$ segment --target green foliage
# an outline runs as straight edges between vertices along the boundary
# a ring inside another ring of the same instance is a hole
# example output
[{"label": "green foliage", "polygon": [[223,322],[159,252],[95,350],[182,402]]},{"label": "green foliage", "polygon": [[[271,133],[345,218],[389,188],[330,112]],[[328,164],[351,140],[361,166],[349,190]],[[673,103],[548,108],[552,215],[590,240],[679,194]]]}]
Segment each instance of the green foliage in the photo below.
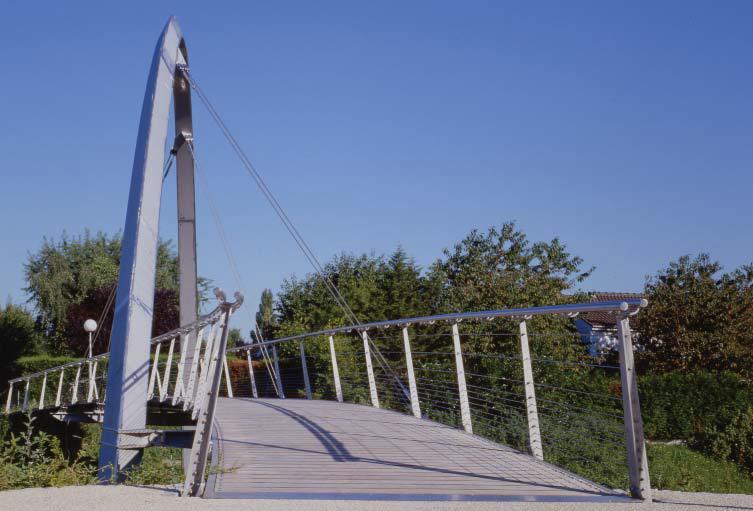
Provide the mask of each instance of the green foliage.
[{"label": "green foliage", "polygon": [[699,492],[753,494],[753,480],[733,463],[728,461],[719,461],[692,450],[685,446],[679,445],[649,445],[647,450],[652,487],[669,490]]},{"label": "green foliage", "polygon": [[165,485],[181,483],[183,480],[183,472],[181,455],[182,450],[178,448],[151,448],[145,449],[141,463],[128,473],[126,477],[126,484],[135,485]]},{"label": "green foliage", "polygon": [[723,429],[712,427],[705,431],[696,435],[691,446],[714,456],[719,459],[731,460],[746,471],[749,476],[753,476],[753,405],[746,409],[739,411]]},{"label": "green foliage", "polygon": [[40,355],[36,355],[21,357],[16,362],[20,374],[24,375],[37,372],[74,361],[79,359],[81,357],[55,356],[42,354]]},{"label": "green foliage", "polygon": [[0,383],[4,386],[6,381],[21,374],[23,369],[17,363],[17,358],[33,353],[40,342],[40,337],[36,330],[34,321],[30,313],[24,308],[8,303],[4,308],[0,308],[0,355]]},{"label": "green foliage", "polygon": [[[39,326],[47,333],[50,350],[57,353],[65,352],[65,328],[68,322],[72,306],[88,301],[95,301],[91,307],[97,317],[103,309],[110,290],[117,284],[121,247],[121,234],[109,236],[101,231],[94,235],[86,230],[82,236],[70,237],[64,233],[59,241],[45,238],[39,250],[29,256],[24,268],[27,285],[25,289],[38,315]],[[178,291],[178,263],[177,254],[170,241],[160,241],[157,249],[156,290]],[[200,279],[199,285],[200,299],[205,295],[208,283],[205,279]]]},{"label": "green foliage", "polygon": [[670,440],[677,439],[690,441],[696,436],[711,430],[724,430],[740,410],[744,410],[753,405],[753,388],[742,378],[732,373],[717,374],[700,372],[687,374],[680,372],[659,374],[650,374],[639,377],[639,387],[645,435],[649,438],[656,440]]},{"label": "green foliage", "polygon": [[[587,278],[594,268],[582,269],[583,260],[579,257],[571,255],[557,237],[549,242],[542,241],[531,243],[524,232],[516,229],[514,223],[507,222],[498,229],[492,226],[485,234],[473,229],[467,237],[450,249],[444,249],[444,258],[437,260],[429,270],[429,279],[432,283],[431,288],[438,291],[433,308],[438,312],[498,309],[543,305],[562,303],[565,298],[562,294]],[[570,295],[567,300],[574,299]]]},{"label": "green foliage", "polygon": [[34,418],[29,414],[26,423],[26,429],[18,436],[11,434],[9,439],[0,445],[0,491],[15,488],[92,484],[95,479],[96,470],[82,455],[71,461],[65,457],[57,438],[42,432],[35,431],[33,426]]},{"label": "green foliage", "polygon": [[[270,339],[274,337],[274,331],[277,325],[277,319],[274,313],[274,300],[272,291],[268,289],[264,289],[261,295],[259,309],[256,314],[256,324],[261,334],[262,339],[256,339],[259,341],[266,339]],[[252,332],[252,338],[258,338],[256,332]]]},{"label": "green foliage", "polygon": [[242,336],[241,330],[237,328],[233,328],[229,330],[228,334],[227,347],[232,348],[242,345],[246,343]]},{"label": "green foliage", "polygon": [[638,353],[637,360],[641,367],[656,371],[734,371],[750,379],[753,375],[753,294],[753,265],[746,265],[728,273],[722,273],[722,267],[706,253],[692,259],[688,256],[680,257],[647,281],[645,292],[649,301],[649,307],[638,315],[634,323],[643,351]]}]

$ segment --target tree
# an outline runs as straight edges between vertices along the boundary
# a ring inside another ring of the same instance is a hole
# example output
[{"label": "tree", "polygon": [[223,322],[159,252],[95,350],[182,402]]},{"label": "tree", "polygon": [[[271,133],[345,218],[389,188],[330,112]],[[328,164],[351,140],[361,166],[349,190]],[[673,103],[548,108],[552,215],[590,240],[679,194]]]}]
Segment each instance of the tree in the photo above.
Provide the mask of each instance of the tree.
[{"label": "tree", "polygon": [[[83,356],[88,349],[88,334],[83,329],[83,323],[90,318],[100,322],[93,347],[94,355],[108,351],[114,316],[114,307],[110,307],[101,322],[100,316],[113,288],[102,288],[92,291],[81,301],[68,306],[61,338],[61,345],[74,355]],[[179,327],[179,302],[177,290],[172,289],[155,289],[152,331],[151,336],[155,337]]]},{"label": "tree", "polygon": [[428,277],[436,294],[434,308],[439,312],[448,312],[550,305],[573,299],[563,294],[590,276],[594,268],[582,269],[583,260],[579,257],[571,255],[557,237],[550,241],[529,242],[526,234],[516,228],[512,221],[502,225],[500,229],[493,227],[482,233],[475,229],[451,249],[444,249],[444,258],[439,259],[431,266]]},{"label": "tree", "polygon": [[[277,319],[274,313],[274,300],[272,292],[270,289],[264,289],[262,293],[258,310],[256,314],[256,325],[264,340],[270,339],[274,337],[274,331],[277,324]],[[258,341],[256,333],[252,331],[252,337]]]},{"label": "tree", "polygon": [[747,377],[753,377],[753,265],[745,265],[728,273],[722,272],[723,267],[705,252],[695,257],[683,256],[647,279],[644,291],[650,305],[635,318],[634,323],[643,350],[636,355],[640,366],[656,371],[732,370]]},{"label": "tree", "polygon": [[35,353],[39,340],[39,336],[35,327],[35,322],[31,314],[24,308],[9,302],[4,308],[0,308],[0,381],[4,386],[8,379],[15,377],[17,372],[15,363],[18,358]]},{"label": "tree", "polygon": [[246,343],[242,336],[241,330],[237,328],[233,328],[229,330],[228,335],[227,348],[234,348],[240,346],[247,344]]},{"label": "tree", "polygon": [[[64,233],[59,241],[45,238],[40,249],[36,253],[30,254],[24,268],[29,302],[33,304],[39,325],[47,335],[48,348],[55,353],[71,350],[79,354],[80,339],[72,339],[70,345],[66,340],[68,335],[80,336],[80,316],[87,316],[97,319],[104,309],[108,298],[117,283],[121,248],[121,234],[112,236],[99,232],[93,235],[87,230],[81,236],[71,237]],[[160,331],[167,325],[178,326],[172,315],[160,316],[164,312],[172,311],[178,287],[178,262],[177,255],[170,241],[160,241],[158,245],[155,289],[155,330]],[[204,299],[209,284],[205,279],[199,279],[199,300]],[[105,341],[110,337],[99,334]]]}]

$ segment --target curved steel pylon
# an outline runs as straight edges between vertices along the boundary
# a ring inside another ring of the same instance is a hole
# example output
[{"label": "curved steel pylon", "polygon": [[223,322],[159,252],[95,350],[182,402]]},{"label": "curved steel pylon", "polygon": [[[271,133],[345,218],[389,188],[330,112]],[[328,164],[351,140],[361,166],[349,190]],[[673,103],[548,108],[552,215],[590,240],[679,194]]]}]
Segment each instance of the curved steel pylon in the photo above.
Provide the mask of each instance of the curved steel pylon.
[{"label": "curved steel pylon", "polygon": [[[170,105],[174,103],[176,173],[177,179],[180,321],[181,325],[192,323],[197,318],[197,299],[194,166],[187,142],[192,142],[191,89],[178,67],[188,64],[187,49],[177,20],[170,18],[159,39],[152,61],[141,114],[122,244],[120,269],[111,342],[111,356],[108,368],[106,398],[99,464],[99,476],[102,481],[120,478],[124,470],[140,459],[143,450],[128,448],[126,432],[145,428],[149,364],[149,342],[151,336],[157,256],[160,206]],[[181,343],[184,365],[190,366],[195,338],[188,338]]]}]

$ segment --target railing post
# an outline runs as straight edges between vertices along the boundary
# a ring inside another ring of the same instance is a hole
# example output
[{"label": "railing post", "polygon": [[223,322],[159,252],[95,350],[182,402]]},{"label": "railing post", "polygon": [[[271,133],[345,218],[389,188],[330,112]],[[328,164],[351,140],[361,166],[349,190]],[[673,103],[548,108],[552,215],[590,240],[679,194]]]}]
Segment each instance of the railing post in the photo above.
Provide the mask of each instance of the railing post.
[{"label": "railing post", "polygon": [[248,368],[251,388],[253,398],[258,398],[258,393],[255,380],[251,355],[251,351],[250,349],[246,351],[247,355]]},{"label": "railing post", "polygon": [[329,337],[329,343],[332,365],[334,385],[335,389],[336,397],[337,401],[341,403],[343,402],[343,397],[340,378],[333,336],[331,334]]},{"label": "railing post", "polygon": [[210,348],[210,357],[206,368],[207,378],[196,398],[197,402],[194,406],[194,410],[199,410],[197,418],[197,424],[185,478],[183,496],[196,496],[199,492],[204,481],[205,470],[211,439],[211,435],[217,401],[219,393],[228,334],[228,329],[231,310],[228,306],[219,322],[222,326],[220,337]]},{"label": "railing post", "polygon": [[273,360],[275,372],[275,378],[277,382],[277,393],[279,398],[285,399],[284,391],[283,389],[280,368],[279,363],[279,359],[277,349],[277,345],[273,343],[272,347],[273,355]]},{"label": "railing post", "polygon": [[14,382],[10,382],[9,385],[8,396],[6,404],[6,414],[10,413],[11,406],[12,402],[12,397]]},{"label": "railing post", "polygon": [[300,348],[300,353],[302,365],[302,369],[304,381],[306,399],[312,400],[312,395],[307,364],[304,344],[303,340],[299,342]]},{"label": "railing post", "polygon": [[44,402],[46,387],[48,374],[45,372],[43,376],[42,386],[40,394],[40,397],[38,405],[38,409],[40,410],[44,408]]},{"label": "railing post", "polygon": [[25,387],[23,403],[22,407],[22,411],[25,412],[28,410],[28,405],[30,390],[30,379],[28,379],[27,378]]},{"label": "railing post", "polygon": [[172,338],[170,342],[167,361],[162,380],[160,388],[160,394],[159,399],[161,403],[166,399],[169,388],[169,384],[171,372],[171,368],[174,352],[174,347],[176,338]]},{"label": "railing post", "polygon": [[227,397],[231,398],[235,397],[233,395],[232,384],[229,370],[227,360],[227,354],[223,351],[222,355],[223,363],[222,361],[223,366],[222,368],[225,376],[225,380],[227,391]]},{"label": "railing post", "polygon": [[620,368],[624,422],[629,478],[631,496],[651,501],[651,491],[642,420],[634,362],[633,347],[628,315],[624,315],[617,321],[617,332],[619,343]]},{"label": "railing post", "polygon": [[[184,400],[183,409],[186,410],[191,406],[192,406],[198,385],[199,375],[199,367],[202,360],[201,353],[202,344],[206,346],[208,341],[204,341],[204,327],[196,334],[196,341],[193,347],[194,351],[189,372],[189,376],[187,385],[184,389]],[[212,337],[214,330],[214,325],[211,326],[209,336]]]},{"label": "railing post", "polygon": [[[186,334],[180,334],[180,351],[175,384],[171,402],[172,405],[176,405],[181,397],[185,394],[184,373],[184,364],[188,364],[187,355],[188,346],[187,345],[189,336]],[[198,342],[194,342],[194,344],[199,344]]]},{"label": "railing post", "polygon": [[98,366],[98,361],[93,361],[95,363],[89,362],[89,372],[90,378],[88,383],[87,402],[92,402],[95,397],[98,398],[98,392],[96,388],[96,377]]},{"label": "railing post", "polygon": [[62,394],[62,390],[64,381],[64,375],[65,369],[61,368],[58,384],[56,395],[55,406],[58,407],[61,405]]},{"label": "railing post", "polygon": [[76,374],[74,380],[73,387],[72,391],[71,404],[74,404],[78,402],[78,388],[81,374],[82,364],[79,363],[77,367]]},{"label": "railing post", "polygon": [[161,347],[161,342],[158,342],[155,347],[154,356],[152,363],[151,369],[151,373],[148,386],[148,395],[147,399],[150,400],[154,397],[155,391],[155,386],[157,379],[158,367],[159,359],[159,355]]},{"label": "railing post", "polygon": [[526,403],[529,440],[529,447],[534,458],[539,460],[543,460],[543,448],[541,440],[535,391],[526,321],[524,320],[519,323],[521,352],[523,371],[523,375]]},{"label": "railing post", "polygon": [[420,404],[419,402],[413,364],[410,342],[407,325],[402,328],[406,364],[408,375],[410,395],[411,405],[413,415],[417,418],[421,418]]},{"label": "railing post", "polygon": [[464,430],[468,433],[472,433],[472,424],[465,375],[462,352],[458,327],[458,323],[453,323],[452,328],[452,332],[458,384],[459,397],[461,413],[461,420]]},{"label": "railing post", "polygon": [[361,335],[363,341],[367,372],[368,381],[372,406],[378,408],[380,407],[371,357],[369,343],[369,338],[367,332],[364,330]]}]

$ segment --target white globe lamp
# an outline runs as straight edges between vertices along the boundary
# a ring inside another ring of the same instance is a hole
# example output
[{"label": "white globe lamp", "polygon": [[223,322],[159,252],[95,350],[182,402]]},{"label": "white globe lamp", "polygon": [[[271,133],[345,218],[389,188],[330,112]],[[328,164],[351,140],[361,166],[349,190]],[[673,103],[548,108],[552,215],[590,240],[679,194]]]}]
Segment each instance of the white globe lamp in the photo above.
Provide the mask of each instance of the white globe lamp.
[{"label": "white globe lamp", "polygon": [[88,333],[89,341],[89,345],[88,356],[90,359],[93,355],[92,334],[97,330],[97,322],[92,319],[87,319],[84,323],[84,330]]}]

